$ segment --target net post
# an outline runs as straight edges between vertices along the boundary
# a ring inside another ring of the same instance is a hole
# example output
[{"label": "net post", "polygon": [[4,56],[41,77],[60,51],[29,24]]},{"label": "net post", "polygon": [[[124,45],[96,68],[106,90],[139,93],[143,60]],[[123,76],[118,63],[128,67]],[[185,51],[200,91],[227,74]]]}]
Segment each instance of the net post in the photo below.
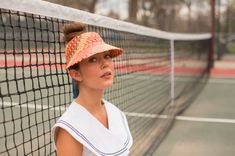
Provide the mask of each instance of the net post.
[{"label": "net post", "polygon": [[170,88],[171,86],[170,90],[171,102],[171,106],[174,106],[175,93],[174,88],[175,90],[175,83],[174,85],[175,81],[174,79],[175,75],[175,69],[174,71],[175,65],[175,61],[174,56],[175,58],[174,53],[175,55],[174,48],[175,50],[174,45],[174,39],[171,39],[170,42],[170,58],[171,56],[170,60],[171,64],[170,62],[171,66],[170,77]]}]

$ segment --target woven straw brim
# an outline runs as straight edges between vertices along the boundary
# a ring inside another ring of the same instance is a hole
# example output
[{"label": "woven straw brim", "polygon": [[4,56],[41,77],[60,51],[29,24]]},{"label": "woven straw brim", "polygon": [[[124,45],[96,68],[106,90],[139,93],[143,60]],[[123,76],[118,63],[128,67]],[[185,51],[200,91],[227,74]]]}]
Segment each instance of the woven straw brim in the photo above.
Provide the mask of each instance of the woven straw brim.
[{"label": "woven straw brim", "polygon": [[67,69],[72,66],[80,62],[85,59],[90,57],[98,53],[107,52],[105,51],[110,51],[113,58],[118,56],[122,54],[123,53],[123,49],[119,48],[116,47],[103,42],[101,43],[96,45],[92,47],[85,49],[84,49],[81,51],[75,51],[75,52],[68,64],[67,63],[66,69]]}]

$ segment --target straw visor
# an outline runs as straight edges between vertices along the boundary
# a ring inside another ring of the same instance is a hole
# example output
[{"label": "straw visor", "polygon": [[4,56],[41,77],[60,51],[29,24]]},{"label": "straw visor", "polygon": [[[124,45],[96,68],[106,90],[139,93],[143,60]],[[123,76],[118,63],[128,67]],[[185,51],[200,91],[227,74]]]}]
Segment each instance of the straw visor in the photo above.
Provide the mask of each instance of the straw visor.
[{"label": "straw visor", "polygon": [[69,41],[66,47],[66,59],[67,65],[66,67],[67,69],[72,66],[78,63],[82,60],[87,58],[98,53],[101,53],[106,51],[110,51],[113,58],[123,53],[123,49],[110,45],[104,42],[103,40],[98,33],[94,32],[86,32],[82,34],[74,37],[71,41]]}]

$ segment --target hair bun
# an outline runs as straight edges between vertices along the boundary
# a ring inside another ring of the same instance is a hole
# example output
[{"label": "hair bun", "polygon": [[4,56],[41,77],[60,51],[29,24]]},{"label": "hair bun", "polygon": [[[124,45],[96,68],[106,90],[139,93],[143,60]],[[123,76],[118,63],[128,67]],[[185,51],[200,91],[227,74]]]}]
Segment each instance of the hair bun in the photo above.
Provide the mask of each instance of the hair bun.
[{"label": "hair bun", "polygon": [[76,22],[73,23],[65,24],[62,31],[63,31],[64,35],[64,39],[67,43],[68,42],[73,38],[76,36],[81,34],[85,32],[85,24],[80,23]]}]

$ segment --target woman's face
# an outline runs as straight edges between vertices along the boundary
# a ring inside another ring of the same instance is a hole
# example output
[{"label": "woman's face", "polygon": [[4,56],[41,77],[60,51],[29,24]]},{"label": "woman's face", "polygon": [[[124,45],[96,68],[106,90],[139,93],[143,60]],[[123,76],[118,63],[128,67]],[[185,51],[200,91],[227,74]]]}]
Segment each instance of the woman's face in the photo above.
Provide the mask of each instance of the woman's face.
[{"label": "woman's face", "polygon": [[109,51],[106,52],[100,53],[99,53],[92,56],[86,59],[82,60],[79,64],[79,71],[81,78],[81,82],[80,80],[79,85],[84,85],[82,86],[88,87],[94,89],[102,90],[108,87],[112,86],[113,82],[114,74],[114,66],[111,55]]}]

